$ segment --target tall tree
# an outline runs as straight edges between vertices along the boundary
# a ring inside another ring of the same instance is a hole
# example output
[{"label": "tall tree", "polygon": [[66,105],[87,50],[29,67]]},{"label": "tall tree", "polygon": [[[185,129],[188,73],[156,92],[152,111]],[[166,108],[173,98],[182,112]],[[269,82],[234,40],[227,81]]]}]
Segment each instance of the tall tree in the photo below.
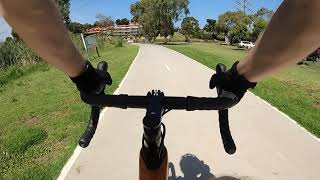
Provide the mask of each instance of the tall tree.
[{"label": "tall tree", "polygon": [[69,24],[71,21],[69,16],[70,12],[70,0],[55,0],[56,3],[59,10],[60,14],[62,17],[66,25],[70,25]]},{"label": "tall tree", "polygon": [[142,25],[145,36],[150,37],[156,38],[160,34],[166,38],[174,33],[174,22],[177,22],[181,18],[183,14],[189,14],[188,4],[189,6],[189,0],[142,0],[131,5],[131,13],[133,16],[133,21],[138,22]]},{"label": "tall tree", "polygon": [[124,19],[121,19],[120,24],[123,25],[129,25],[130,21],[126,18],[122,18]]},{"label": "tall tree", "polygon": [[273,15],[274,13],[275,12],[266,8],[263,7],[261,8],[253,15],[257,18],[264,19],[265,21],[269,21]]},{"label": "tall tree", "polygon": [[129,25],[130,23],[130,21],[126,18],[122,18],[124,19],[118,19],[114,22],[118,25]]},{"label": "tall tree", "polygon": [[255,20],[254,18],[254,22],[253,26],[254,26],[251,36],[251,40],[253,41],[256,41],[261,33],[266,29],[268,22],[265,20],[260,18],[256,18]]},{"label": "tall tree", "polygon": [[92,26],[89,24],[83,24],[76,22],[71,22],[69,25],[69,31],[75,33],[81,33],[87,29],[88,29]]},{"label": "tall tree", "polygon": [[216,31],[215,33],[216,27],[216,20],[212,19],[207,19],[207,23],[204,27],[203,30],[206,31],[206,32],[211,34],[212,41],[214,38],[215,40],[216,35]]},{"label": "tall tree", "polygon": [[236,43],[240,41],[241,40],[247,40],[249,32],[248,26],[253,23],[252,22],[251,18],[240,11],[234,12],[229,11],[219,16],[216,26],[216,28],[217,32],[226,36],[229,38],[231,43]]},{"label": "tall tree", "polygon": [[114,24],[114,22],[111,16],[107,16],[102,14],[97,14],[96,17],[97,21],[95,23],[96,26],[100,26],[104,27],[113,26]]},{"label": "tall tree", "polygon": [[116,25],[120,25],[121,23],[121,19],[117,19],[115,22]]},{"label": "tall tree", "polygon": [[180,32],[185,36],[186,40],[186,42],[190,42],[190,37],[196,36],[199,32],[200,28],[199,29],[199,24],[198,20],[193,17],[185,17],[182,22],[181,27],[181,28]]}]

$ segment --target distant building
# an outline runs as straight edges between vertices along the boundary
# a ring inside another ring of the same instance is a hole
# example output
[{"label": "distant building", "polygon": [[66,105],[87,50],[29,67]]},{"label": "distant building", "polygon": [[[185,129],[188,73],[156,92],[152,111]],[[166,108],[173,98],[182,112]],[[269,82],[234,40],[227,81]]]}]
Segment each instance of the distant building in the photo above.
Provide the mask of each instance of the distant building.
[{"label": "distant building", "polygon": [[132,37],[141,35],[142,26],[138,24],[132,23],[128,25],[118,25],[107,27],[97,27],[89,29],[84,33],[90,34],[105,33],[112,36],[113,36]]}]

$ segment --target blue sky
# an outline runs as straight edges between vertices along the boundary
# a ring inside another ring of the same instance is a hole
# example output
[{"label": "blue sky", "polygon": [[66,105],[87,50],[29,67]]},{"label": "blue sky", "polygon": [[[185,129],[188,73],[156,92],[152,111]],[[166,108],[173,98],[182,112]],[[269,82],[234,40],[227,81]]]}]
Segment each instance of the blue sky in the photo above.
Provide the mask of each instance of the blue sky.
[{"label": "blue sky", "polygon": [[[76,21],[83,23],[85,22],[92,23],[95,21],[95,14],[100,13],[111,16],[115,19],[121,18],[125,17],[131,19],[131,15],[129,9],[131,4],[137,1],[137,0],[82,0],[71,0],[71,20]],[[218,16],[223,13],[230,10],[235,10],[235,0],[190,0],[190,15],[196,17],[199,21],[201,26],[204,26],[206,22],[206,19],[210,18],[217,19]],[[255,10],[259,9],[261,7],[266,7],[275,10],[280,4],[283,0],[253,0],[253,5],[252,9]],[[179,27],[180,22],[175,24]]]},{"label": "blue sky", "polygon": [[[125,17],[131,19],[131,15],[129,9],[131,4],[138,0],[71,0],[71,4],[70,15],[72,21],[83,23],[93,23],[95,20],[96,13],[100,13],[111,16],[115,19],[121,18]],[[235,10],[235,0],[190,0],[190,16],[194,16],[197,20],[198,19],[201,26],[204,26],[207,18],[216,19],[218,16],[226,11]],[[254,11],[262,7],[266,7],[275,10],[280,4],[283,0],[253,0],[253,4],[252,8]],[[5,23],[4,19],[0,17],[0,41],[9,35],[11,30],[9,26]],[[180,26],[180,22],[176,22],[176,26]]]}]

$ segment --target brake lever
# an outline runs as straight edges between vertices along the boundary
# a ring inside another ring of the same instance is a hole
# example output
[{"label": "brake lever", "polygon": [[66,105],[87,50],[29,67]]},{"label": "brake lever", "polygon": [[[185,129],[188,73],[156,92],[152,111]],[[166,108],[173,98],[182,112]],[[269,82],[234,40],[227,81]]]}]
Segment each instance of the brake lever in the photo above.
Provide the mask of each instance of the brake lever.
[{"label": "brake lever", "polygon": [[[84,148],[88,147],[96,131],[98,124],[100,116],[100,113],[102,108],[100,107],[95,106],[91,106],[91,113],[89,121],[87,127],[85,131],[81,137],[79,141],[79,146],[83,148]],[[108,73],[107,70],[108,70],[108,66],[107,62],[103,61],[102,61],[98,63],[97,68],[98,69],[104,72]],[[105,86],[101,88],[102,90],[101,94],[105,95],[104,94]]]},{"label": "brake lever", "polygon": [[[221,136],[225,151],[230,155],[235,153],[236,151],[236,146],[233,139],[230,131],[228,115],[228,109],[224,109],[226,110],[220,110],[218,111],[219,117],[219,122],[220,132]],[[217,89],[218,97],[230,97],[236,101],[234,102],[237,102],[237,98],[234,94],[230,92],[224,91],[221,87],[217,86]],[[226,66],[223,64],[218,64],[216,67],[216,73],[218,74],[225,73],[226,71]]]},{"label": "brake lever", "polygon": [[79,141],[79,146],[83,148],[84,148],[88,147],[96,131],[99,120],[101,109],[102,108],[98,107],[92,106],[91,109],[91,113],[88,125],[85,131],[81,137]]}]

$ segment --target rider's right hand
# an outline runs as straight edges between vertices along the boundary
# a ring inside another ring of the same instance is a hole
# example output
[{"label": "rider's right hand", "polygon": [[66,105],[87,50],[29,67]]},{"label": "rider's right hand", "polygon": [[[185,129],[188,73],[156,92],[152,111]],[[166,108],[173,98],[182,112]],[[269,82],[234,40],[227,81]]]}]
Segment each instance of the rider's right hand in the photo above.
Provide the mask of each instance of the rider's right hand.
[{"label": "rider's right hand", "polygon": [[211,79],[209,85],[210,89],[217,87],[226,91],[232,92],[233,93],[237,96],[238,100],[239,103],[240,101],[249,88],[253,88],[255,87],[257,83],[250,82],[243,76],[238,74],[237,66],[239,62],[235,62],[237,63],[234,63],[231,69],[226,72],[223,72],[219,74],[214,74]]},{"label": "rider's right hand", "polygon": [[79,76],[75,77],[70,77],[71,80],[75,83],[77,87],[80,92],[88,95],[99,94],[103,92],[106,85],[110,85],[112,84],[112,80],[110,75],[108,72],[97,69],[93,67],[89,61],[88,62],[87,60],[85,69]]}]

